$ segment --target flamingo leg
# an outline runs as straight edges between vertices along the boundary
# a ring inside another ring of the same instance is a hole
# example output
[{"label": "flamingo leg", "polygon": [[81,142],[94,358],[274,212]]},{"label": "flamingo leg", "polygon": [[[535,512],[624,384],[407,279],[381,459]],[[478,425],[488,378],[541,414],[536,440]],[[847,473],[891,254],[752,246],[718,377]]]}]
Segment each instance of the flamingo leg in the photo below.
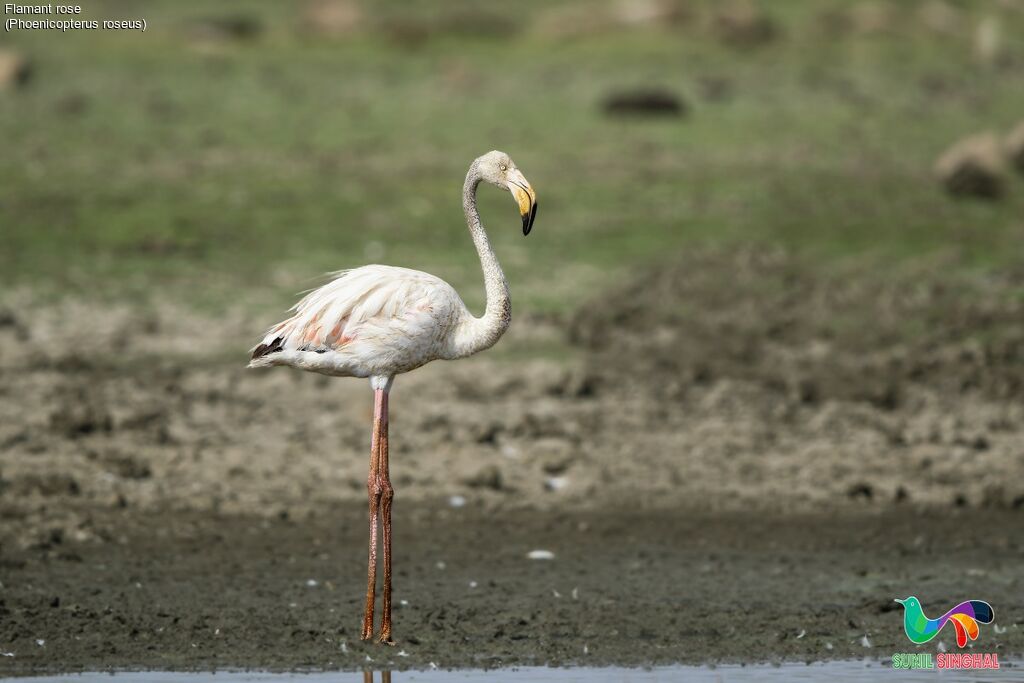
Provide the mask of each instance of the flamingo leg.
[{"label": "flamingo leg", "polygon": [[382,488],[378,475],[381,445],[382,408],[386,406],[387,394],[382,390],[375,390],[375,399],[370,461],[367,484],[369,508],[369,549],[367,587],[363,622],[360,638],[365,641],[372,637],[373,631],[377,560],[378,516],[382,494]]},{"label": "flamingo leg", "polygon": [[391,510],[393,497],[393,489],[389,476],[388,433],[388,393],[385,389],[382,393],[379,438],[379,448],[377,466],[377,478],[380,485],[381,523],[383,559],[383,591],[381,628],[378,641],[385,644],[394,645],[391,635],[392,597],[392,522]]}]

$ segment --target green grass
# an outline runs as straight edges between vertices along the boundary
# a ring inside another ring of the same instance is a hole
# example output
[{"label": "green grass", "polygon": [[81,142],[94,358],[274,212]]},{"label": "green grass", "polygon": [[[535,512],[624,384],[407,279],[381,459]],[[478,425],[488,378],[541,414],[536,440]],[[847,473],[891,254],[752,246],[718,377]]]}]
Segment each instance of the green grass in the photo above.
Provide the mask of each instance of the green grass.
[{"label": "green grass", "polygon": [[[892,2],[893,28],[880,34],[828,35],[820,15],[853,2],[767,2],[783,32],[777,41],[753,49],[725,46],[707,26],[713,2],[699,6],[694,19],[680,27],[620,29],[556,40],[535,29],[550,5],[537,0],[481,10],[467,1],[365,4],[363,28],[334,40],[304,35],[290,2],[93,2],[85,9],[94,18],[147,17],[147,33],[3,34],[5,43],[30,55],[38,68],[28,89],[0,94],[0,285],[29,285],[52,294],[139,298],[167,296],[215,309],[234,299],[284,305],[323,272],[376,260],[428,270],[453,282],[472,306],[482,301],[480,277],[458,200],[466,167],[473,157],[494,147],[510,152],[540,194],[540,213],[533,235],[523,240],[513,202],[487,187],[481,209],[516,295],[518,309],[564,310],[631,271],[695,243],[724,242],[779,244],[828,259],[867,254],[891,261],[956,249],[969,267],[995,267],[1017,258],[1024,227],[1024,182],[1015,180],[1003,202],[955,201],[942,194],[930,174],[934,158],[956,138],[988,127],[1004,131],[1024,114],[1024,13],[983,1],[951,3],[961,17],[949,35],[937,35],[915,19],[919,2]],[[611,88],[657,84],[679,91],[693,105],[688,118],[668,121],[619,121],[603,117],[598,102]],[[265,31],[252,41],[210,41],[195,37],[197,20],[231,14],[259,16]],[[996,65],[979,64],[972,52],[975,25],[987,13],[1000,21],[1004,58]],[[700,96],[704,78],[727,79],[731,96],[718,102]],[[502,29],[473,35],[474,25]]]}]

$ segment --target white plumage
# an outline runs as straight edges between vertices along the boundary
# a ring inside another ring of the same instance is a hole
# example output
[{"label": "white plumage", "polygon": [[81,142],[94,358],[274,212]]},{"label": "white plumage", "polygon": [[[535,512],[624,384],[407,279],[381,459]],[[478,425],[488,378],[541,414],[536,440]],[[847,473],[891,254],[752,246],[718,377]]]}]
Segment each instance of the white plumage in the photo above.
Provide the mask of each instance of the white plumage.
[{"label": "white plumage", "polygon": [[308,294],[291,309],[294,315],[270,329],[260,344],[268,349],[277,346],[281,350],[253,358],[249,366],[287,365],[332,376],[391,376],[414,369],[433,359],[455,357],[452,341],[462,324],[475,320],[451,285],[437,277],[420,271],[384,265],[369,265],[335,274],[332,281]]}]

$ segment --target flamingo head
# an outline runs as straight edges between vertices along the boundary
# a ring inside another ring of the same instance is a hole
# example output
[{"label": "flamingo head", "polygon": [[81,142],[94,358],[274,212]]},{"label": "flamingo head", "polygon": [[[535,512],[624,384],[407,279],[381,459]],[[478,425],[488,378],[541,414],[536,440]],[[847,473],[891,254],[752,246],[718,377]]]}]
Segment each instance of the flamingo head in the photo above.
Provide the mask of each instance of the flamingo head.
[{"label": "flamingo head", "polygon": [[518,205],[522,219],[523,234],[528,235],[532,228],[537,212],[537,202],[536,193],[512,160],[506,153],[498,151],[491,151],[475,161],[481,180],[511,192]]}]

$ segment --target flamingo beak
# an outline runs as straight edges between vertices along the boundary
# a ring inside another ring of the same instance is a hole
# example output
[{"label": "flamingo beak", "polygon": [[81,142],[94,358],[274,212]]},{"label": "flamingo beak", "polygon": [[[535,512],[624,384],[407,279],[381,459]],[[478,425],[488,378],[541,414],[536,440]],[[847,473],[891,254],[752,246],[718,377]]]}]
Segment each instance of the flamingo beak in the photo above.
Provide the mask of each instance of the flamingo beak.
[{"label": "flamingo beak", "polygon": [[529,183],[518,169],[513,169],[509,174],[508,187],[516,200],[521,213],[524,237],[530,233],[536,216],[537,208],[536,194]]}]

